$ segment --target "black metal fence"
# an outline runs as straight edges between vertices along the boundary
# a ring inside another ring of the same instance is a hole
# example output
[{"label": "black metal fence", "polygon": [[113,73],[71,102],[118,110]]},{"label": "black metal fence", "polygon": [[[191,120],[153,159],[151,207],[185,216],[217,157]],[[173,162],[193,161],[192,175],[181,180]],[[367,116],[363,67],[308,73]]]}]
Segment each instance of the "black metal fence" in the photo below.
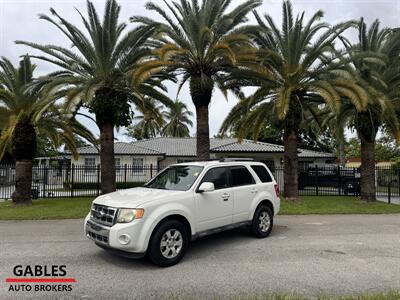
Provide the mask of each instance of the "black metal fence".
[{"label": "black metal fence", "polygon": [[[100,166],[66,165],[68,166],[40,166],[33,166],[32,193],[33,198],[49,198],[98,196],[101,192],[101,187]],[[116,185],[118,190],[123,189],[140,186],[151,179],[155,175],[165,167],[154,165],[124,165],[120,166],[116,166]],[[0,199],[9,199],[15,189],[15,165],[0,165]]]},{"label": "black metal fence", "polygon": [[[32,194],[34,198],[47,198],[95,196],[101,194],[100,166],[84,166],[80,165],[48,166],[33,166]],[[358,168],[347,168],[335,165],[325,166],[309,166],[299,171],[299,195],[332,196],[358,196],[360,192],[360,173]],[[117,189],[124,189],[143,185],[160,171],[165,166],[149,165],[124,165],[116,167],[116,177]],[[376,191],[378,199],[390,202],[400,202],[400,168],[392,166],[376,167]],[[15,187],[15,165],[0,165],[0,199],[10,199]],[[271,169],[282,192],[284,193],[283,178],[283,167],[276,167]]]}]

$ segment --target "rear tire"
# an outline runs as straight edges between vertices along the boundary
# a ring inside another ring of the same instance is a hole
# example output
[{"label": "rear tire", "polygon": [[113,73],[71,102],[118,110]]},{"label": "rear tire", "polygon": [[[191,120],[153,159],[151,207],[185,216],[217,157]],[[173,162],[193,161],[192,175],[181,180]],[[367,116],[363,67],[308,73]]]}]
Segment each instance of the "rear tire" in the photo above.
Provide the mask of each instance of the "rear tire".
[{"label": "rear tire", "polygon": [[272,230],[273,226],[273,215],[271,210],[268,206],[264,205],[260,205],[256,210],[254,214],[251,227],[251,231],[254,236],[258,238],[265,238],[269,235]]},{"label": "rear tire", "polygon": [[150,240],[148,252],[148,256],[151,261],[155,264],[161,267],[167,267],[172,266],[178,263],[183,257],[186,251],[188,244],[188,234],[184,225],[180,222],[176,220],[167,220],[156,227],[156,228]]}]

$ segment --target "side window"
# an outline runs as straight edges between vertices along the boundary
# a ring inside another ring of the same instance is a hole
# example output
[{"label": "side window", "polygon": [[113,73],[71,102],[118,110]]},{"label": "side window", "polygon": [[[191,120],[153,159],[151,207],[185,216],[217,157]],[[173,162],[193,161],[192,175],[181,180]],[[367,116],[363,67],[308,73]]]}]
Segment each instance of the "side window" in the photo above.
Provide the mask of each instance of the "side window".
[{"label": "side window", "polygon": [[232,180],[232,187],[248,185],[254,184],[255,182],[253,177],[247,168],[243,166],[239,166],[237,167],[232,167],[230,168]]},{"label": "side window", "polygon": [[214,183],[215,189],[220,189],[227,188],[228,186],[227,175],[226,168],[214,168],[207,171],[207,172],[204,177],[203,176],[202,182],[210,182]]},{"label": "side window", "polygon": [[255,172],[261,181],[261,182],[265,183],[268,182],[272,182],[272,179],[269,173],[265,167],[264,166],[256,165],[252,165],[251,167]]}]

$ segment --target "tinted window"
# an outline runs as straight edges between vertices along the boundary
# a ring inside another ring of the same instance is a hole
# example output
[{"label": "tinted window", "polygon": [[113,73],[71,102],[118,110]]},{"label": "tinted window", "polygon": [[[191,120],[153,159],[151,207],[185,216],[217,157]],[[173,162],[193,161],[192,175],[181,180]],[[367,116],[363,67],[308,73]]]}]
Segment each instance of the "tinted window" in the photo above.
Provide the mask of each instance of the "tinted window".
[{"label": "tinted window", "polygon": [[214,183],[215,189],[220,189],[227,188],[228,186],[226,168],[213,168],[206,173],[202,180],[202,182],[210,182]]},{"label": "tinted window", "polygon": [[251,166],[251,167],[255,172],[261,181],[262,182],[272,182],[272,179],[269,173],[265,167],[264,166],[256,165]]},{"label": "tinted window", "polygon": [[246,167],[232,167],[231,170],[232,182],[232,187],[239,186],[254,184],[255,182],[251,174]]}]

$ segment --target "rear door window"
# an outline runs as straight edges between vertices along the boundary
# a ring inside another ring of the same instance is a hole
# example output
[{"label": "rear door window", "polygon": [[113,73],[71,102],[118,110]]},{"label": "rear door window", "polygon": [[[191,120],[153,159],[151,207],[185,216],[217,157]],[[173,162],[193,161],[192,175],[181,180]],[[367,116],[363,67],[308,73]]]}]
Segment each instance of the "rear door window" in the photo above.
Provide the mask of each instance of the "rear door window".
[{"label": "rear door window", "polygon": [[246,167],[242,166],[237,166],[233,167],[230,167],[231,179],[231,186],[234,187],[241,186],[250,185],[255,183],[255,181],[249,170]]},{"label": "rear door window", "polygon": [[260,165],[252,165],[251,167],[257,175],[259,177],[260,181],[264,183],[268,182],[272,182],[272,180],[271,176],[265,167]]}]

